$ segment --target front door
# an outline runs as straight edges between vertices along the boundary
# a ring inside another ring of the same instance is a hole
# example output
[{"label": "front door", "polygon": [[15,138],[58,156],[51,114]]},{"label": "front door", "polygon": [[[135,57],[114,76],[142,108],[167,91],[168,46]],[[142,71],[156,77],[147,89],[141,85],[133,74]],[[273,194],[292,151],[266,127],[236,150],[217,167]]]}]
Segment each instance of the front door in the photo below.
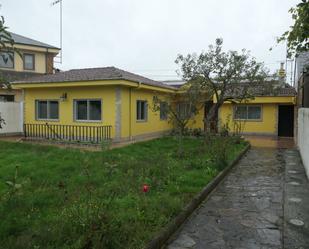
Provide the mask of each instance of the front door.
[{"label": "front door", "polygon": [[278,116],[279,114],[278,121],[278,136],[285,137],[293,137],[294,129],[294,106],[292,105],[279,105],[278,108]]}]

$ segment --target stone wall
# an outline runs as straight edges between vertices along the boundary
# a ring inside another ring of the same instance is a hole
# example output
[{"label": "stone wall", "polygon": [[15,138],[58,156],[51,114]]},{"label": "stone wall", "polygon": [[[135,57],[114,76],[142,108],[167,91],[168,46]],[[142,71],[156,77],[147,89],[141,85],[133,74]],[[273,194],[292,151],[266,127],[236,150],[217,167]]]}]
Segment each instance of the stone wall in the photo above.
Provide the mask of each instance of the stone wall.
[{"label": "stone wall", "polygon": [[305,166],[307,175],[309,179],[309,108],[300,108],[298,112],[298,146],[300,151],[304,166]]}]

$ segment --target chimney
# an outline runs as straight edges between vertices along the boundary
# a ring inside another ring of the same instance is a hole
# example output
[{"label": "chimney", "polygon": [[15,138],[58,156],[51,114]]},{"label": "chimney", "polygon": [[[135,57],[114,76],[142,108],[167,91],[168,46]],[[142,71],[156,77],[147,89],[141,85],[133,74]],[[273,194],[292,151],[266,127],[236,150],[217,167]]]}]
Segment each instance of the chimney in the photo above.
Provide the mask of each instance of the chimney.
[{"label": "chimney", "polygon": [[280,68],[277,72],[279,86],[280,84],[281,86],[285,84],[286,76],[286,70],[284,68],[284,64],[286,63],[282,62],[280,64]]}]

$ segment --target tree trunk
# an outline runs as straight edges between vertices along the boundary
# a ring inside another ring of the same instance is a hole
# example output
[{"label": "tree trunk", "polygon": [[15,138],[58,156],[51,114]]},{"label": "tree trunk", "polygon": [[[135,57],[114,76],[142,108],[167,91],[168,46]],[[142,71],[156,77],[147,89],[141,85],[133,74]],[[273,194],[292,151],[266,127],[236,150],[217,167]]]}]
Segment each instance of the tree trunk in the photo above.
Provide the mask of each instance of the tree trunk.
[{"label": "tree trunk", "polygon": [[207,115],[204,119],[204,121],[205,129],[206,133],[216,133],[217,131],[217,121],[218,123],[217,116],[218,110],[221,104],[215,103],[210,109]]}]

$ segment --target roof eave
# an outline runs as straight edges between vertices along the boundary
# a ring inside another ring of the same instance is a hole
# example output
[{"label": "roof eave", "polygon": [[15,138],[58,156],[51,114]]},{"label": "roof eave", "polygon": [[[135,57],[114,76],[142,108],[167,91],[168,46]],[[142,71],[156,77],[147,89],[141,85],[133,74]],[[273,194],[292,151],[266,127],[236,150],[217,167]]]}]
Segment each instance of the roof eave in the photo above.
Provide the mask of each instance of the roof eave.
[{"label": "roof eave", "polygon": [[[42,86],[39,87],[52,87],[53,83],[55,86],[53,87],[57,87],[60,84],[71,83],[92,82],[111,81],[125,81],[130,82],[138,84],[137,85],[133,87],[139,88],[139,84],[150,87],[150,88],[161,89],[167,90],[173,92],[178,91],[178,89],[177,88],[166,86],[168,87],[163,86],[155,85],[137,81],[127,79],[123,78],[119,77],[121,78],[98,79],[88,80],[65,81],[57,82],[42,82],[36,81],[38,82],[21,81],[17,81],[10,83],[14,86],[15,85],[18,89],[18,86],[23,85],[25,85],[19,88],[31,88],[31,86],[36,85],[36,86],[41,84]],[[117,83],[113,85],[119,85],[119,83]]]}]

